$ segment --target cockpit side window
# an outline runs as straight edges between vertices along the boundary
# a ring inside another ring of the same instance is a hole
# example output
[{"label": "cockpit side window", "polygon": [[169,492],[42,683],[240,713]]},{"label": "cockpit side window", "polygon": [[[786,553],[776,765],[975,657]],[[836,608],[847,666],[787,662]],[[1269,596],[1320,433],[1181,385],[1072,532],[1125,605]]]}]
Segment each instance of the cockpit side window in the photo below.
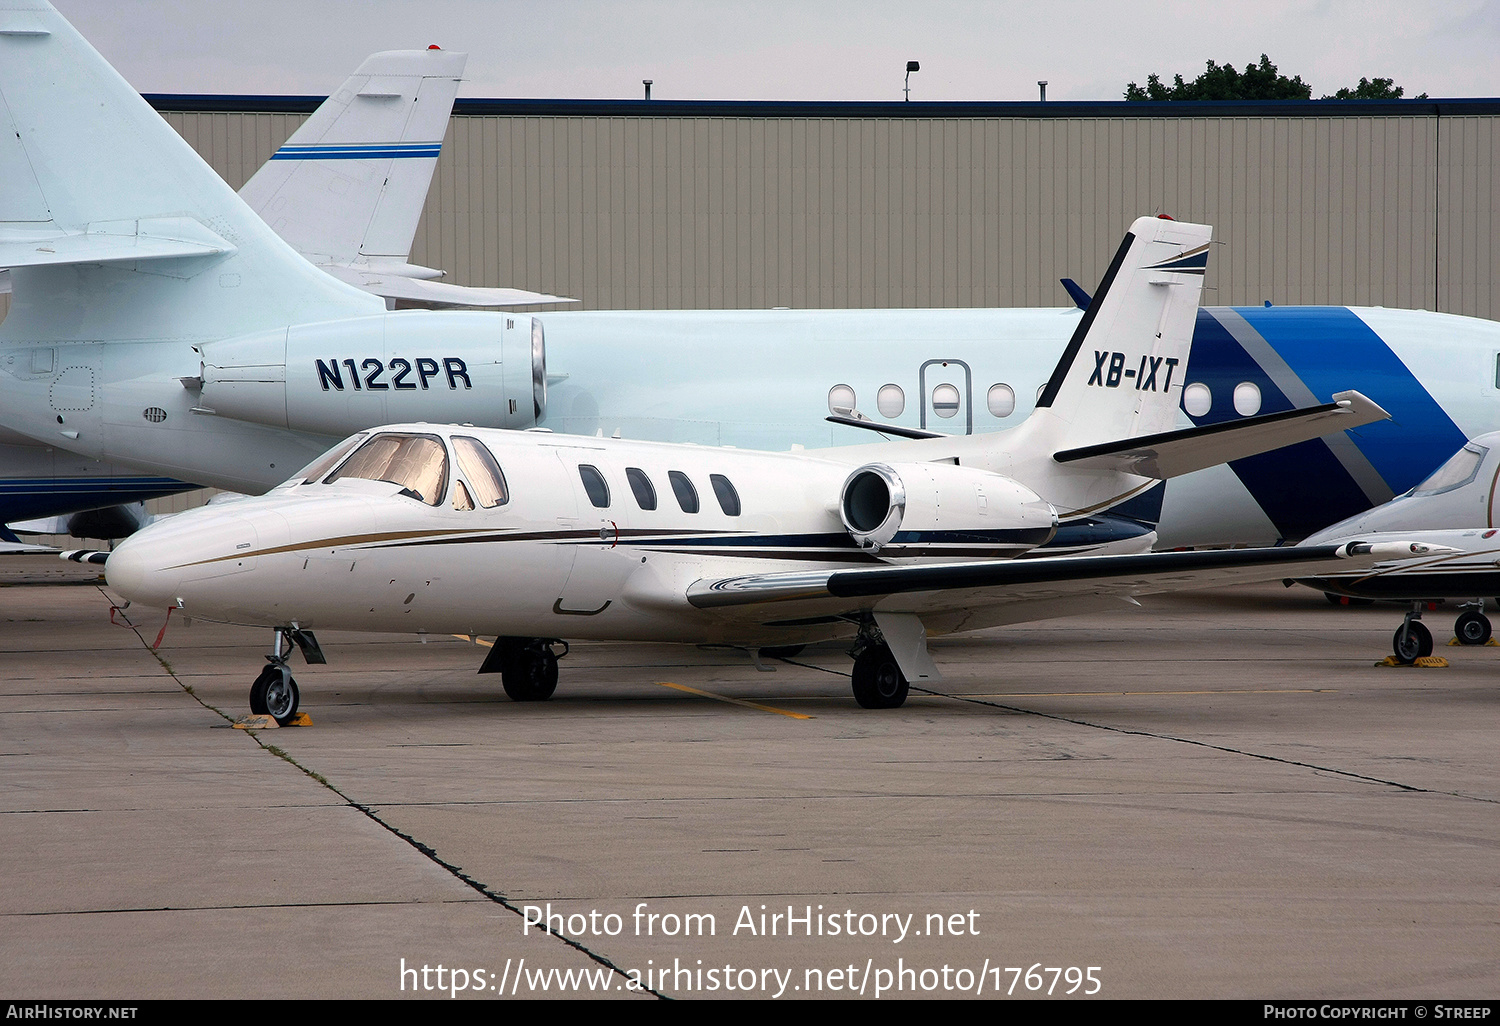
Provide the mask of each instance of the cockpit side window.
[{"label": "cockpit side window", "polygon": [[473,490],[474,497],[480,507],[491,508],[508,503],[508,490],[503,473],[489,449],[477,439],[466,436],[453,436],[451,440],[458,465]]},{"label": "cockpit side window", "polygon": [[1488,448],[1471,442],[1467,444],[1436,471],[1411,491],[1414,496],[1432,495],[1462,487],[1474,479],[1488,452]]},{"label": "cockpit side window", "polygon": [[452,491],[452,502],[454,509],[462,511],[472,511],[475,507],[474,502],[468,490],[462,480],[455,480]]},{"label": "cockpit side window", "polygon": [[699,499],[695,488],[686,475],[679,471],[669,471],[668,475],[671,486],[681,509],[686,513],[695,514],[699,512]]},{"label": "cockpit side window", "polygon": [[436,506],[441,502],[446,488],[448,473],[447,450],[437,436],[397,433],[383,433],[370,438],[336,471],[327,478],[328,483],[347,478],[383,481],[402,486],[407,493],[425,503]]}]

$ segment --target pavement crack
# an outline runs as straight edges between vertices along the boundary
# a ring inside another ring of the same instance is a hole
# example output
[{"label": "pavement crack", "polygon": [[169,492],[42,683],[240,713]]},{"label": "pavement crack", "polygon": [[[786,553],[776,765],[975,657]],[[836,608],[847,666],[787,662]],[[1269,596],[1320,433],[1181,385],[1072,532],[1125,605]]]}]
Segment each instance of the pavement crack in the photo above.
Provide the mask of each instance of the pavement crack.
[{"label": "pavement crack", "polygon": [[[524,919],[523,910],[503,895],[441,858],[435,850],[383,820],[376,811],[345,794],[323,776],[298,762],[290,753],[263,740],[257,730],[246,730],[246,734],[265,751],[281,759],[336,795],[347,805],[405,842],[426,858],[487,899]],[[234,718],[204,700],[178,677],[174,669],[141,635],[139,628],[121,610],[117,614],[121,625],[132,631],[173,680],[205,708],[211,710],[232,723]],[[611,960],[569,937],[547,928],[546,933],[634,984],[635,980]],[[652,988],[639,986],[632,988],[664,1000],[673,1000],[670,996]],[[102,588],[97,588],[105,600],[110,598]]]},{"label": "pavement crack", "polygon": [[1414,793],[1444,795],[1489,804],[1500,804],[1500,800],[1454,791],[1427,788],[1341,769],[1158,732],[1114,726],[973,697],[937,691],[912,685],[911,691],[959,701],[1125,735],[1168,741],[1263,761],[1313,770],[1363,782],[1376,784]]},{"label": "pavement crack", "polygon": [[[434,849],[382,819],[374,809],[346,795],[324,777],[304,766],[283,749],[263,741],[256,731],[248,731],[257,743],[269,753],[281,759],[302,772],[335,794],[351,808],[359,812],[384,829],[409,845],[424,857],[485,898],[524,919],[524,911],[504,895],[466,873],[459,867],[444,860]],[[569,937],[552,930],[548,927],[544,932],[622,977],[629,983],[636,984],[632,976],[610,959]],[[632,988],[664,1000],[671,1000],[670,996],[657,990],[642,986]]]}]

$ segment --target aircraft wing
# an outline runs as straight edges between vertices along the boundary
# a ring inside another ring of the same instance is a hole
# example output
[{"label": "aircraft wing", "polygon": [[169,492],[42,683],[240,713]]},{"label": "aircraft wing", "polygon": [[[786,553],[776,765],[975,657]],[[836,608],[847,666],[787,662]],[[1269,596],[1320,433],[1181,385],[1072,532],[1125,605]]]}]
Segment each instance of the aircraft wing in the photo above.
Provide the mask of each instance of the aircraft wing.
[{"label": "aircraft wing", "polygon": [[94,222],[83,232],[33,231],[26,229],[0,229],[0,267],[6,268],[202,257],[233,253],[236,247],[191,217],[143,218],[119,222]]},{"label": "aircraft wing", "polygon": [[18,555],[56,554],[60,551],[54,547],[21,543],[13,543],[0,541],[0,556]]},{"label": "aircraft wing", "polygon": [[[908,613],[920,616],[935,633],[1064,615],[1107,600],[1129,600],[1139,595],[1283,579],[1314,577],[1398,558],[1433,554],[1442,547],[1394,541],[1375,545],[1359,542],[1320,546],[1195,551],[894,566],[840,570],[774,572],[694,582],[687,590],[687,602],[699,609],[724,611],[736,620],[783,623],[862,612]],[[1037,614],[1038,607],[1062,611]]]},{"label": "aircraft wing", "polygon": [[1191,428],[1057,452],[1053,458],[1059,463],[1084,469],[1114,470],[1163,480],[1315,438],[1390,418],[1390,413],[1357,391],[1335,393],[1333,403],[1201,427]]},{"label": "aircraft wing", "polygon": [[575,299],[508,288],[469,287],[346,266],[323,265],[320,269],[348,283],[384,298],[445,306],[501,307],[553,303],[573,303]]}]

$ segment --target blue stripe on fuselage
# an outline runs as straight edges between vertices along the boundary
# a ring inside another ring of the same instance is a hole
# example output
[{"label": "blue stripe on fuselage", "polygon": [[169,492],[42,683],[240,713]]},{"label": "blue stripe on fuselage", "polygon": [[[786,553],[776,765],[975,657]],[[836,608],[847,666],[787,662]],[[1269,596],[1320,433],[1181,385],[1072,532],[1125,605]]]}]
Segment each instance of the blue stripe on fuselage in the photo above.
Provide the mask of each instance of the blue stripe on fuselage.
[{"label": "blue stripe on fuselage", "polygon": [[[1230,463],[1231,467],[1283,538],[1299,539],[1323,527],[1370,508],[1369,499],[1325,443],[1317,439]],[[1261,390],[1260,415],[1292,410],[1293,403],[1208,310],[1199,309],[1185,382],[1202,382],[1212,391],[1212,407],[1203,417],[1189,417],[1198,427],[1243,419],[1232,407],[1235,385],[1252,382]],[[1334,391],[1359,386],[1346,383]]]},{"label": "blue stripe on fuselage", "polygon": [[1371,424],[1349,433],[1355,444],[1397,495],[1416,485],[1467,442],[1466,436],[1383,340],[1358,316],[1345,307],[1234,308],[1279,354],[1320,401],[1328,401],[1335,392],[1355,388],[1391,413],[1391,420]]}]

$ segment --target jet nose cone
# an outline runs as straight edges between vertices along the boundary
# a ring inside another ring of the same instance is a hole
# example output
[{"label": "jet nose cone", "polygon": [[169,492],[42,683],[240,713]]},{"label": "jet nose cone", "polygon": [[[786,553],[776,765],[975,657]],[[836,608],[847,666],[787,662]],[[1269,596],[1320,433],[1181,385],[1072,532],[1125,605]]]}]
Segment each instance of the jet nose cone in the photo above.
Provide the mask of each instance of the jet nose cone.
[{"label": "jet nose cone", "polygon": [[133,539],[128,539],[107,557],[105,572],[107,584],[123,597],[132,602],[164,607],[174,604],[175,596],[171,595],[173,581],[167,580],[168,575],[163,572],[159,562],[151,557],[152,546],[142,544]]}]

